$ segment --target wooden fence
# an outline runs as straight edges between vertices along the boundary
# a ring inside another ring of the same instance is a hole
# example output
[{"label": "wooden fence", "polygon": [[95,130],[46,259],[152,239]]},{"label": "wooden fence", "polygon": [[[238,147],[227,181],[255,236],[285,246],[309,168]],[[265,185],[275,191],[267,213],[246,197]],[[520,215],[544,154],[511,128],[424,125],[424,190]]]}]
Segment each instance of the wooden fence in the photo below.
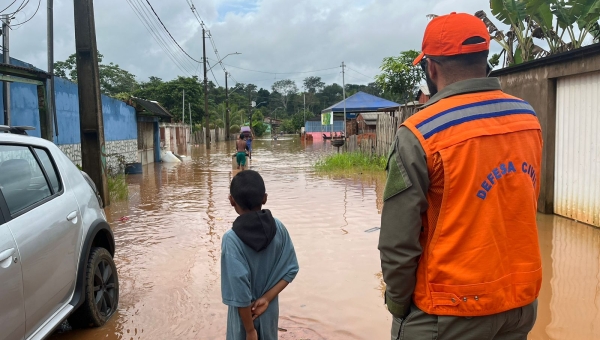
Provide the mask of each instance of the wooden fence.
[{"label": "wooden fence", "polygon": [[362,135],[354,135],[349,137],[345,145],[346,152],[359,152],[365,154],[371,155],[376,154],[376,143],[375,139],[371,138],[362,138]]},{"label": "wooden fence", "polygon": [[394,142],[398,124],[398,119],[387,115],[382,114],[377,118],[376,134],[371,134],[353,135],[349,137],[346,143],[345,150],[348,152],[359,152],[370,155],[385,156],[389,153],[390,149]]},{"label": "wooden fence", "polygon": [[379,115],[377,119],[376,132],[376,151],[377,155],[381,156],[385,156],[389,153],[390,149],[394,142],[396,133],[398,126],[398,119],[387,115]]}]

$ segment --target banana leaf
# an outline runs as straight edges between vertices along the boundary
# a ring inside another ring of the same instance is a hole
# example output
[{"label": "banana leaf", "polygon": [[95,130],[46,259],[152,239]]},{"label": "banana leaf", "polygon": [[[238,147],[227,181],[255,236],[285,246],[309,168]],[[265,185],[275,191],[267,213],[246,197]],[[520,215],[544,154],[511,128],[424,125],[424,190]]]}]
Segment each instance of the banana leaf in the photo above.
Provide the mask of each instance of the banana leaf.
[{"label": "banana leaf", "polygon": [[490,8],[492,13],[496,18],[502,22],[507,25],[517,25],[523,22],[527,14],[526,7],[526,2],[517,0],[490,0]]}]

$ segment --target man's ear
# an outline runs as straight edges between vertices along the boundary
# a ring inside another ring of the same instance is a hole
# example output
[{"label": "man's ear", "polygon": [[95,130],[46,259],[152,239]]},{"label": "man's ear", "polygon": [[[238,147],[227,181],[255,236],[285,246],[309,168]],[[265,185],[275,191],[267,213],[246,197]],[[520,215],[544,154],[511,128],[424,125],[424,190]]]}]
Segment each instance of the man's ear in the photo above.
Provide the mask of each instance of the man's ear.
[{"label": "man's ear", "polygon": [[433,82],[437,84],[438,79],[439,75],[439,64],[431,60],[429,60],[427,64],[427,69],[429,76]]},{"label": "man's ear", "polygon": [[267,202],[268,196],[269,195],[265,193],[263,200],[262,205],[265,205]]},{"label": "man's ear", "polygon": [[228,196],[231,206],[235,207],[237,204],[234,199],[230,194],[229,197]]}]

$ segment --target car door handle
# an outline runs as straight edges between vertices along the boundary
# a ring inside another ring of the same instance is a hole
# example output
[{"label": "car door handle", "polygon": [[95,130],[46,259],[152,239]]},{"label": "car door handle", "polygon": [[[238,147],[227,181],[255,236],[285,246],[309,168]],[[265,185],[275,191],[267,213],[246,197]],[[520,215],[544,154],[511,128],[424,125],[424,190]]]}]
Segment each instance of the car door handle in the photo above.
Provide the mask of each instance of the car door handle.
[{"label": "car door handle", "polygon": [[11,249],[6,250],[0,253],[0,262],[2,262],[10,258],[15,252],[15,248],[11,248]]},{"label": "car door handle", "polygon": [[68,221],[72,221],[77,218],[77,211],[74,211],[72,212],[66,217]]}]

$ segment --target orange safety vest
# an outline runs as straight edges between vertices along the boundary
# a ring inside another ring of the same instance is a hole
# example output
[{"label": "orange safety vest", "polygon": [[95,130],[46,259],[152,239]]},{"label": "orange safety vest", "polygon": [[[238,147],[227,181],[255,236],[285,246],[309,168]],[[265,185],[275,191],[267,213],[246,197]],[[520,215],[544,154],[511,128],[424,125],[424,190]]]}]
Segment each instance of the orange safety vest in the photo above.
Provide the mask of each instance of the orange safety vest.
[{"label": "orange safety vest", "polygon": [[417,280],[413,298],[414,303],[426,313],[435,315],[474,316],[491,315],[530,304],[538,297],[542,279],[542,268],[536,221],[537,201],[540,188],[539,178],[541,168],[542,140],[539,122],[531,106],[525,101],[496,90],[458,95],[443,99],[411,117],[403,124],[417,136],[427,156],[428,170],[431,183],[427,197],[430,207],[422,219],[423,229],[420,240],[423,250],[417,270]]}]

